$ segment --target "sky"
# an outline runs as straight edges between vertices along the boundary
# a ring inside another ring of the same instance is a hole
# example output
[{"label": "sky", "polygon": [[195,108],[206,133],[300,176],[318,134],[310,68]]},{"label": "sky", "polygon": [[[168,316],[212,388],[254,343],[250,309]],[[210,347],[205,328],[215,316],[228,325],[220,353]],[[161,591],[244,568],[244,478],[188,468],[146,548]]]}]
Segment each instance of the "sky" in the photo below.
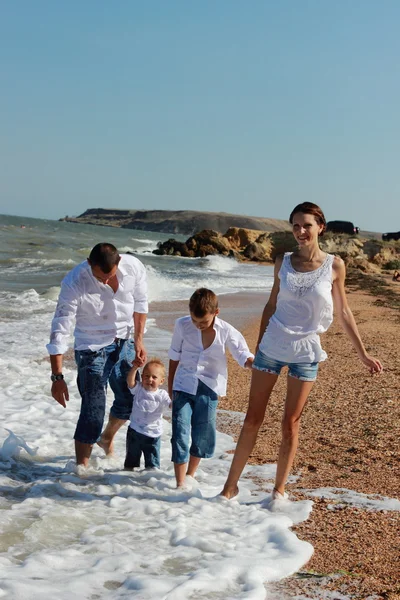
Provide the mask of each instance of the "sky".
[{"label": "sky", "polygon": [[201,210],[286,219],[297,202],[310,201],[320,204],[328,219],[348,219],[366,231],[400,230],[400,37],[398,33],[400,10],[399,0],[269,0],[169,1],[107,0],[1,0],[0,11],[0,213],[51,219],[79,215],[89,208]]}]

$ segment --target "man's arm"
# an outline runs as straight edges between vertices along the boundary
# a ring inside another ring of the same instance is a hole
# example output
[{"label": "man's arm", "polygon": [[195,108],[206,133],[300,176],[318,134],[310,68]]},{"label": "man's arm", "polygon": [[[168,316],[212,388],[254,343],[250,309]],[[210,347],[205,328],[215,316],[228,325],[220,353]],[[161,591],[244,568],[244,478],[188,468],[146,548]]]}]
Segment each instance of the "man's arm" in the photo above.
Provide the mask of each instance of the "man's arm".
[{"label": "man's arm", "polygon": [[[77,298],[78,294],[74,287],[63,281],[55,313],[52,322],[51,328],[50,343],[46,346],[50,356],[51,371],[53,375],[62,375],[63,355],[68,348],[67,340],[73,325],[77,309],[78,302]],[[69,397],[68,389],[64,379],[60,379],[53,382],[51,389],[52,397],[61,405],[65,408]]]},{"label": "man's arm", "polygon": [[143,366],[146,362],[147,358],[147,352],[145,348],[143,339],[147,314],[139,313],[135,312],[133,316],[134,322],[134,340],[135,344],[136,358],[141,362],[139,366]]},{"label": "man's arm", "polygon": [[144,365],[147,359],[147,353],[145,348],[143,339],[148,309],[148,299],[147,276],[146,268],[138,259],[134,259],[135,277],[136,281],[133,293],[134,301],[134,312],[133,316],[134,324],[134,339],[136,352],[136,356],[141,362],[140,366]]},{"label": "man's arm", "polygon": [[[67,403],[65,402],[69,400],[69,396],[68,389],[66,383],[64,379],[60,379],[53,382],[51,390],[52,397],[60,404],[65,408]],[[56,355],[50,355],[50,359],[52,374],[57,375],[62,374],[63,354],[58,354]]]}]

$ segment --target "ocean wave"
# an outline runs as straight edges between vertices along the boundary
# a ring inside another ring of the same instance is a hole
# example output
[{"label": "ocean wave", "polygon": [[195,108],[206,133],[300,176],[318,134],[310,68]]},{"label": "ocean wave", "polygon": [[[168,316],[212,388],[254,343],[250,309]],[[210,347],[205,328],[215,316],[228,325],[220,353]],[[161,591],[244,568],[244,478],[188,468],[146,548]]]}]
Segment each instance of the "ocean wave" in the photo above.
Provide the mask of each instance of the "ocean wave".
[{"label": "ocean wave", "polygon": [[211,289],[218,294],[252,291],[263,291],[272,289],[273,280],[272,273],[266,272],[262,274],[260,270],[255,271],[250,265],[242,266],[232,260],[232,265],[228,264],[230,268],[225,269],[225,262],[207,260],[204,268],[189,268],[173,271],[163,272],[150,265],[146,266],[147,272],[149,296],[149,302],[162,300],[171,301],[188,299],[196,288],[203,287]]}]

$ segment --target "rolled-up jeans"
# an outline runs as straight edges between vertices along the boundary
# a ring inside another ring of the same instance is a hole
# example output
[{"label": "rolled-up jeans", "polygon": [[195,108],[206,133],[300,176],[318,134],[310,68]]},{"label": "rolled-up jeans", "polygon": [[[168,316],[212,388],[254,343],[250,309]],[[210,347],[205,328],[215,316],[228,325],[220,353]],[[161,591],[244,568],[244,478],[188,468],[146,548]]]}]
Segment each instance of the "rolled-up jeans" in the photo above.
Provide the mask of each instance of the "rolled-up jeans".
[{"label": "rolled-up jeans", "polygon": [[133,340],[116,339],[113,343],[97,351],[85,350],[75,351],[75,358],[78,370],[77,383],[82,400],[80,414],[74,435],[74,439],[82,443],[93,444],[97,442],[101,434],[105,415],[107,386],[109,382],[115,397],[110,413],[114,417],[125,420],[129,419],[132,408],[133,397],[128,388],[126,381],[128,373],[135,358],[135,349]]}]

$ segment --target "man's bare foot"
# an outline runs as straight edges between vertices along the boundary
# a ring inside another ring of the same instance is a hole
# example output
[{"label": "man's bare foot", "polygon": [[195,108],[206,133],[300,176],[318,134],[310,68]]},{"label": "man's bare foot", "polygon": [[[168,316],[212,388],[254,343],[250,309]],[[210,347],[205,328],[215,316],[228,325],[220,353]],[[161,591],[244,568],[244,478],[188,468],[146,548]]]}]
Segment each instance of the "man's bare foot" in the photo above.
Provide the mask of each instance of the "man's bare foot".
[{"label": "man's bare foot", "polygon": [[97,443],[100,447],[104,450],[107,457],[110,457],[114,455],[114,444],[113,440],[107,440],[102,437],[101,436]]},{"label": "man's bare foot", "polygon": [[233,487],[235,488],[230,488],[225,486],[220,495],[225,498],[229,500],[230,500],[237,496],[239,492],[239,490],[238,486]]}]

